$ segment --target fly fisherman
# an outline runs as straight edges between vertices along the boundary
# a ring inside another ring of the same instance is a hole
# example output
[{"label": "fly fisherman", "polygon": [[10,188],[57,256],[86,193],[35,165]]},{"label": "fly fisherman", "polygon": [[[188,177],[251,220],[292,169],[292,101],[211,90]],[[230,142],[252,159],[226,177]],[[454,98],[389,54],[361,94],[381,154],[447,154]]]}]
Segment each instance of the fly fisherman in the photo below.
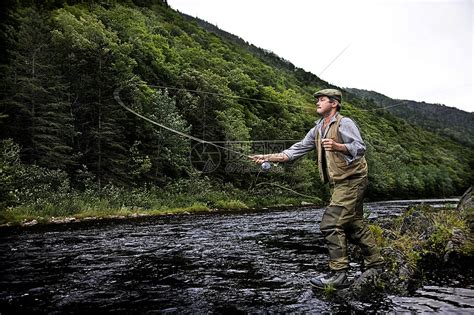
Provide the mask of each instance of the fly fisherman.
[{"label": "fly fisherman", "polygon": [[317,147],[318,165],[321,181],[329,184],[331,189],[331,200],[323,215],[320,225],[320,229],[326,240],[329,252],[329,266],[331,271],[328,275],[323,274],[311,279],[310,283],[314,286],[320,288],[330,285],[339,288],[348,286],[347,272],[349,265],[347,243],[348,239],[360,247],[364,256],[364,265],[366,269],[376,268],[378,272],[382,270],[383,261],[373,236],[363,220],[363,199],[368,183],[367,175],[368,169],[364,155],[366,148],[358,128],[354,121],[339,114],[341,108],[342,96],[341,91],[334,89],[323,89],[314,94],[317,100],[317,111],[322,117],[308,133],[303,140],[293,145],[288,149],[276,154],[256,155],[250,156],[256,163],[271,162],[283,162],[292,161]]}]

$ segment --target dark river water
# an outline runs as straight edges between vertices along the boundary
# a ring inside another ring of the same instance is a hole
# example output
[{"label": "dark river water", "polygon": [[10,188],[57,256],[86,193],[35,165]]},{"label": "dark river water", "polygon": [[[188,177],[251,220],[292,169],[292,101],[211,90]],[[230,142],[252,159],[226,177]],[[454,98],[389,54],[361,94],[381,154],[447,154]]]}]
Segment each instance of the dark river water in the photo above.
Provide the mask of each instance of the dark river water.
[{"label": "dark river water", "polygon": [[[327,252],[318,226],[324,209],[298,209],[268,210],[250,213],[219,213],[200,215],[185,215],[154,217],[130,220],[106,220],[68,224],[0,229],[0,314],[27,313],[84,313],[89,310],[111,312],[174,314],[179,313],[266,313],[281,312],[326,313],[347,310],[341,305],[327,301],[309,286],[308,279],[327,269]],[[431,286],[422,288],[413,297],[390,297],[392,303],[379,310],[390,311],[425,311],[474,312],[474,288],[458,288]],[[407,202],[367,203],[372,216],[395,214],[406,208]],[[355,262],[351,264],[351,277],[359,274],[359,265]]]}]

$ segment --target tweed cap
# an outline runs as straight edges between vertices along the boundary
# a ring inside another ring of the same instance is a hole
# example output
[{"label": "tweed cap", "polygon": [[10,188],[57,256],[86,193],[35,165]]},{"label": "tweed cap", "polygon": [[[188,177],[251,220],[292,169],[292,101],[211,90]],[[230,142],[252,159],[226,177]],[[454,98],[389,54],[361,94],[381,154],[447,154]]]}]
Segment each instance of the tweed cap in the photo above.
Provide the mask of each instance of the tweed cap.
[{"label": "tweed cap", "polygon": [[339,90],[335,89],[324,89],[319,91],[314,94],[314,97],[325,96],[333,98],[339,101],[340,104],[342,101],[342,94]]}]

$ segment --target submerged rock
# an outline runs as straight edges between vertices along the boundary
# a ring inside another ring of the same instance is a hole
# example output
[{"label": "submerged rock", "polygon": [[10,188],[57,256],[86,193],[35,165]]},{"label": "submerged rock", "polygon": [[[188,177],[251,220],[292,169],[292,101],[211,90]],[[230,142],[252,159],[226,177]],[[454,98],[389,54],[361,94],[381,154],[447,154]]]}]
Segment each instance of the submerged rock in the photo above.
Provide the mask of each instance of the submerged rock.
[{"label": "submerged rock", "polygon": [[29,221],[25,220],[24,223],[23,221],[21,225],[26,227],[36,225],[38,224],[38,221],[35,219]]},{"label": "submerged rock", "polygon": [[382,279],[383,272],[372,268],[362,273],[358,278],[356,278],[353,282],[348,288],[337,291],[337,295],[344,299],[345,301],[350,302],[356,301],[363,302],[373,302],[375,297],[375,299],[380,298],[384,291],[384,283]]}]

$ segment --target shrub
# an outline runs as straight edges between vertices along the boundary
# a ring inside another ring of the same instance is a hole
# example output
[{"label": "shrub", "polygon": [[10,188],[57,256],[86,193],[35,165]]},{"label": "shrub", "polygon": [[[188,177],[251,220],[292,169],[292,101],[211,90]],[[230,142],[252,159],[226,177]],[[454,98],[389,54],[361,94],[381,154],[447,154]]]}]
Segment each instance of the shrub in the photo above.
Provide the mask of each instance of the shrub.
[{"label": "shrub", "polygon": [[20,148],[18,144],[14,143],[12,139],[5,139],[0,141],[0,209],[4,209],[6,206],[14,204],[17,200],[16,189],[18,186],[15,182],[15,177],[17,170],[21,167],[20,160],[19,156]]}]

